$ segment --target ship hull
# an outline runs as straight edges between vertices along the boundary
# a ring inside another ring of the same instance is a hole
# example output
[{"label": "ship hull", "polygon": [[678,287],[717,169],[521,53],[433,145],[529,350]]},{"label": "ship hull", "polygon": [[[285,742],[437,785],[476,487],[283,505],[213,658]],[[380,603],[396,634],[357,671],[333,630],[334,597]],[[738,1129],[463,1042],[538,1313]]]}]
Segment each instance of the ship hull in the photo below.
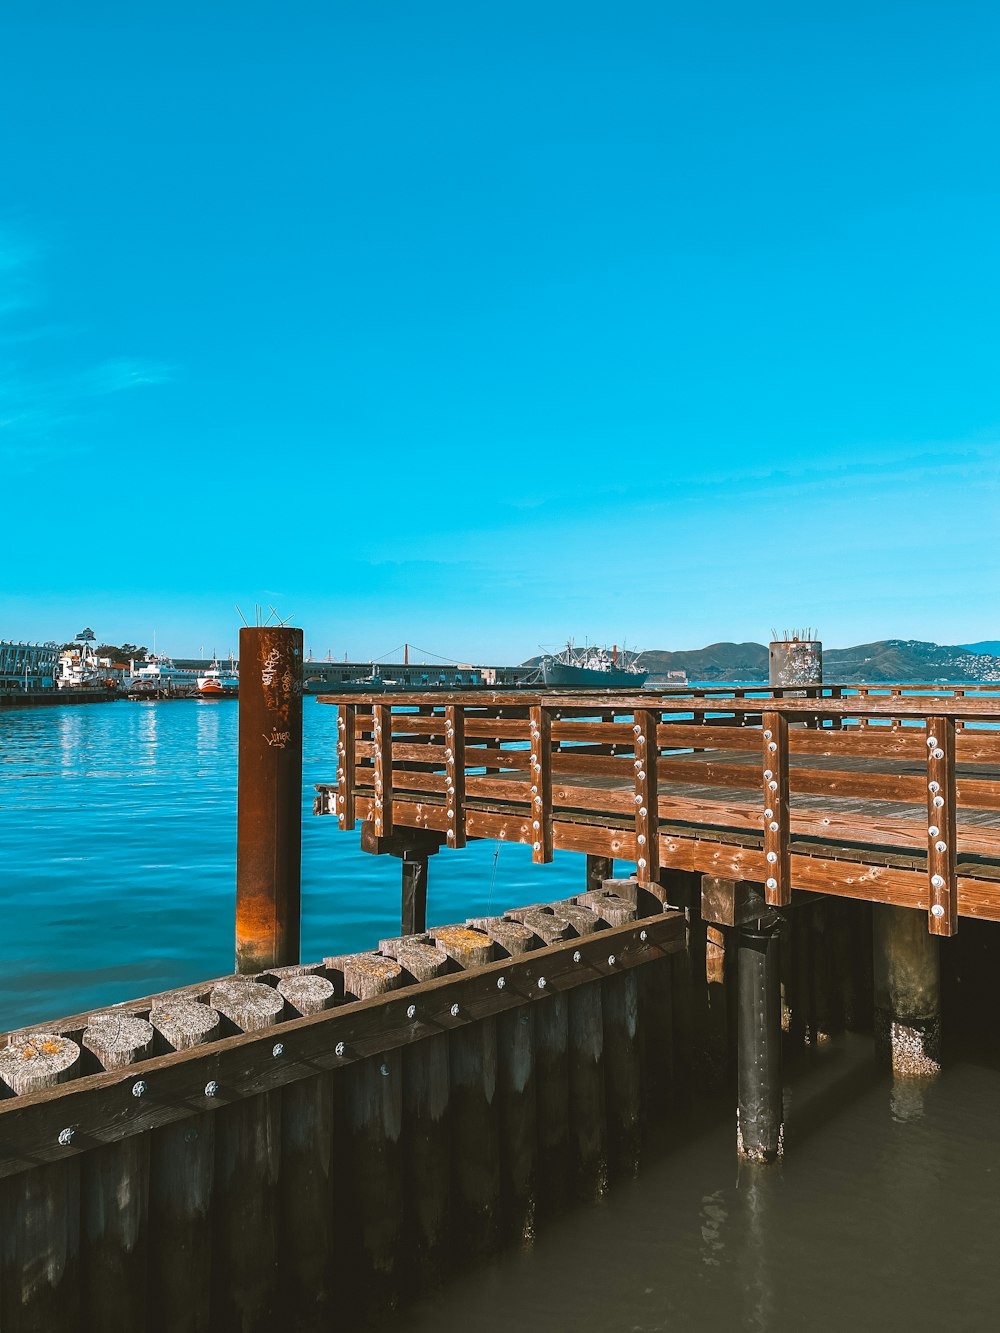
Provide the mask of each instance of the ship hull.
[{"label": "ship hull", "polygon": [[541,668],[543,682],[547,687],[570,688],[622,688],[639,689],[645,684],[648,672],[631,672],[619,669],[600,670],[570,665],[559,661],[542,659]]}]

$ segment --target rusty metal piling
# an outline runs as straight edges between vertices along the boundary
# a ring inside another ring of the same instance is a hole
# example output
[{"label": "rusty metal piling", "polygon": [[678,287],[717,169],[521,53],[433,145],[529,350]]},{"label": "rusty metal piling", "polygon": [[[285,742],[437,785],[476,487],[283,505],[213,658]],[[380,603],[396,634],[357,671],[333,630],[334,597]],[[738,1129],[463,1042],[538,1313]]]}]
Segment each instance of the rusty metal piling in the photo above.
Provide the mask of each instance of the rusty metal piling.
[{"label": "rusty metal piling", "polygon": [[240,973],[253,973],[299,961],[302,759],[303,630],[274,626],[240,629],[240,659],[236,927],[236,967]]}]

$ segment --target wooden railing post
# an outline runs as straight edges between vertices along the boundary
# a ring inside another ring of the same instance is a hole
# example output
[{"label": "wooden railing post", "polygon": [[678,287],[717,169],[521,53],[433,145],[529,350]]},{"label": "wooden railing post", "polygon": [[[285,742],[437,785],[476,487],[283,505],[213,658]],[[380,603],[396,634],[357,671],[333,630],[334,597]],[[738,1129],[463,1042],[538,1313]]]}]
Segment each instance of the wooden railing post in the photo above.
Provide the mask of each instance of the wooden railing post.
[{"label": "wooden railing post", "polygon": [[391,706],[379,704],[372,706],[373,725],[372,748],[374,763],[373,785],[374,789],[374,831],[377,836],[388,836],[393,830],[392,721]]},{"label": "wooden railing post", "polygon": [[764,849],[766,865],[765,894],[766,902],[772,906],[785,906],[791,903],[789,794],[788,789],[788,744],[787,721],[784,715],[775,711],[766,711],[762,714],[764,822]]},{"label": "wooden railing post", "polygon": [[531,791],[532,860],[536,863],[547,863],[553,860],[551,714],[543,704],[529,707],[530,725],[531,755],[530,761]]},{"label": "wooden railing post", "polygon": [[651,709],[637,709],[633,716],[633,731],[635,735],[635,767],[634,784],[635,824],[637,851],[637,879],[640,884],[656,884],[659,878],[658,809],[658,787],[657,768],[659,751],[657,733],[659,714]]},{"label": "wooden railing post", "polygon": [[932,934],[947,936],[956,934],[958,926],[956,868],[956,823],[955,723],[950,717],[928,717],[926,723],[928,756],[927,775],[929,910],[929,929]]},{"label": "wooden railing post", "polygon": [[465,806],[466,753],[465,748],[465,712],[462,706],[448,705],[445,709],[445,762],[447,792],[447,825],[446,834],[447,846],[454,848],[463,848],[466,844]]},{"label": "wooden railing post", "polygon": [[337,807],[338,825],[340,829],[354,831],[356,820],[355,797],[356,737],[357,706],[352,704],[340,704],[338,708],[337,775]]}]

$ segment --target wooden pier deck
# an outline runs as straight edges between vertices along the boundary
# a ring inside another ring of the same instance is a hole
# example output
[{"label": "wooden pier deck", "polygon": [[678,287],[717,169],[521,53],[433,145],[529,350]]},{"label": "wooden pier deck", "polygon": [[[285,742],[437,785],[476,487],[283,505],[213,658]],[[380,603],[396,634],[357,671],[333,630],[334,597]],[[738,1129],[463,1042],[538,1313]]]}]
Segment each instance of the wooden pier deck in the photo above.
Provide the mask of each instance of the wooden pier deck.
[{"label": "wooden pier deck", "polygon": [[589,696],[462,693],[321,696],[339,707],[337,783],[318,787],[316,810],[336,816],[342,829],[363,820],[363,845],[372,852],[391,851],[413,833],[454,849],[472,838],[497,838],[531,845],[535,862],[547,862],[556,848],[631,861],[640,882],[656,888],[661,870],[684,870],[762,884],[769,906],[787,906],[798,889],[925,909],[932,934],[954,934],[961,916],[1000,920],[1000,697],[985,690],[900,685],[879,688],[839,686],[791,690],[659,692]]}]

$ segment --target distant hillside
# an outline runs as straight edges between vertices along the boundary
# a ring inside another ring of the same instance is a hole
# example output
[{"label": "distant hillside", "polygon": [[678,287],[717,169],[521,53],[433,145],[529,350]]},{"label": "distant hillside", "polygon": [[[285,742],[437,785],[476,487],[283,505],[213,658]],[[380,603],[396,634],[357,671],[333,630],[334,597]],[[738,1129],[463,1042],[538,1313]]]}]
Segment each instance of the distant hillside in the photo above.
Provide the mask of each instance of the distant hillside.
[{"label": "distant hillside", "polygon": [[644,652],[638,662],[644,670],[657,674],[661,672],[683,670],[691,681],[767,680],[768,671],[768,650],[765,645],[749,642],[740,644],[724,642],[713,644],[699,650],[686,650],[676,651],[652,650]]},{"label": "distant hillside", "polygon": [[992,655],[990,656],[1000,655],[1000,640],[995,641],[982,641],[977,643],[962,645],[965,650],[977,654]]},{"label": "distant hillside", "polygon": [[[844,649],[824,650],[824,676],[827,681],[912,682],[1000,682],[1000,642],[985,641],[979,645],[943,646],[928,642],[908,640],[885,640]],[[768,652],[766,644],[751,643],[716,643],[702,649],[681,651],[649,650],[642,654],[639,665],[654,674],[672,670],[684,670],[691,681],[763,681],[768,677]]]}]

